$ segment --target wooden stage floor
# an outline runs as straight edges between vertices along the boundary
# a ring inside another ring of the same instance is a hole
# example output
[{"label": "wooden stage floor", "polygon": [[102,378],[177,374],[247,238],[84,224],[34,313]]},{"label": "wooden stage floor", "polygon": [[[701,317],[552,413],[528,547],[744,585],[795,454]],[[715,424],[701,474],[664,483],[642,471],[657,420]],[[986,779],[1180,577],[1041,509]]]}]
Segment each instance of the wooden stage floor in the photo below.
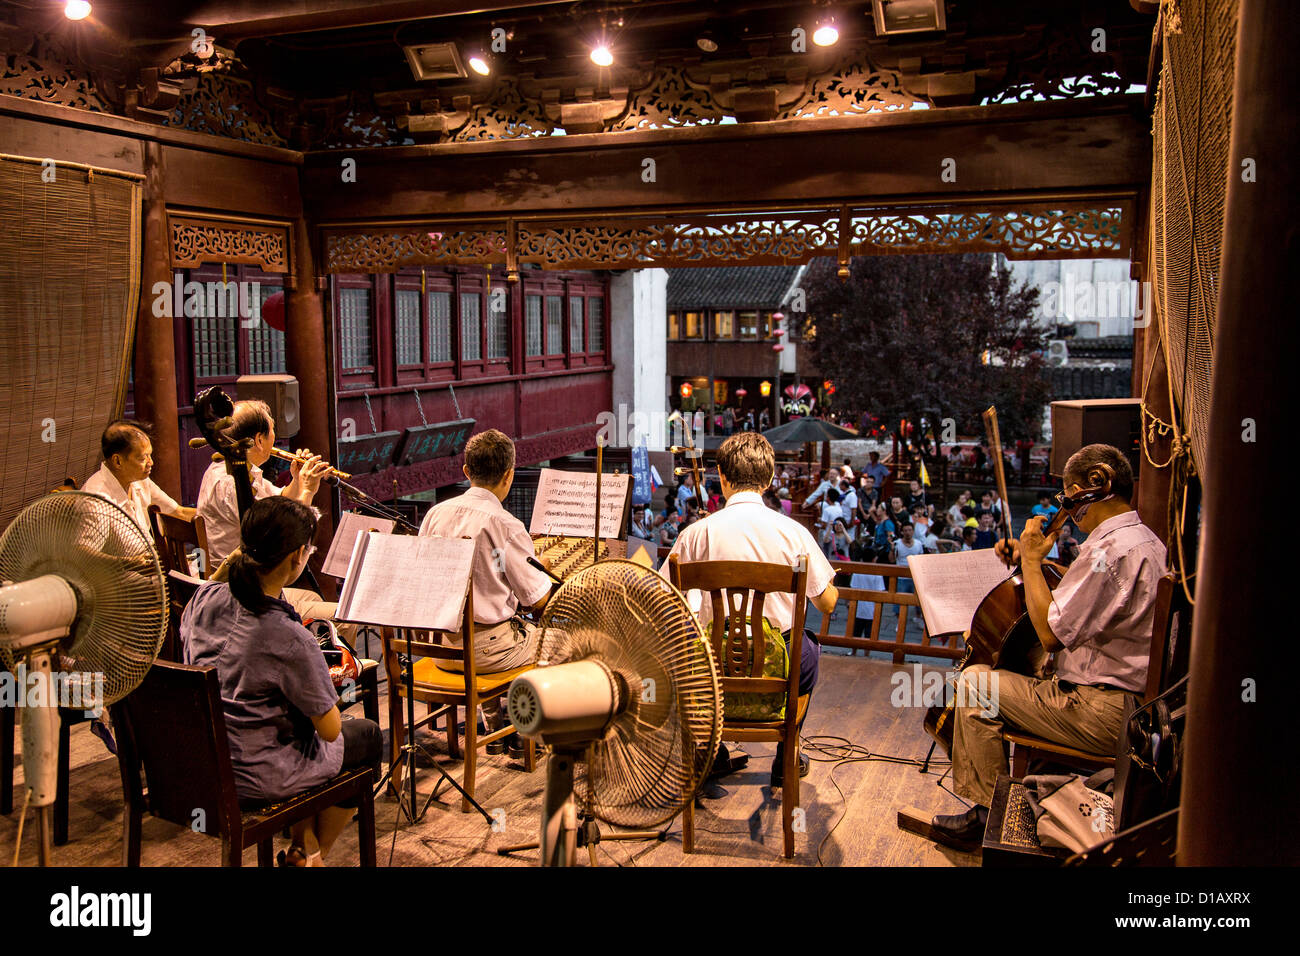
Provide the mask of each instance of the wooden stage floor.
[{"label": "wooden stage floor", "polygon": [[[812,771],[802,782],[801,803],[806,812],[806,832],[797,834],[795,859],[787,863],[781,856],[780,793],[769,790],[768,777],[775,744],[747,744],[751,759],[747,770],[723,781],[726,795],[697,812],[696,853],[682,853],[680,819],[672,820],[666,842],[604,842],[597,851],[599,865],[674,866],[978,866],[979,857],[939,847],[896,828],[896,809],[907,804],[932,812],[959,812],[965,805],[940,785],[946,761],[922,776],[917,765],[875,760],[836,763],[810,748]],[[478,798],[488,811],[504,810],[497,833],[477,814],[461,814],[458,795],[447,785],[420,825],[394,828],[397,803],[387,795],[375,801],[379,865],[403,866],[464,865],[472,866],[529,865],[536,856],[499,857],[496,848],[536,839],[545,763],[530,776],[505,756],[480,759]],[[890,706],[890,675],[899,668],[885,660],[849,656],[847,651],[825,648],[820,679],[804,729],[805,738],[827,735],[844,738],[876,754],[920,761],[930,747],[919,709]],[[83,722],[72,733],[70,843],[53,851],[56,866],[116,866],[121,856],[122,797],[117,763]],[[145,819],[143,857],[145,866],[216,866],[219,861],[219,842],[162,821]],[[0,818],[0,843],[6,864],[12,857],[22,793],[20,764],[15,784],[17,807],[12,815]],[[356,830],[347,829],[329,859],[335,866],[356,866]],[[29,812],[20,863],[36,863],[35,826]],[[439,736],[421,734],[422,743],[447,762]],[[425,769],[419,779],[422,793],[432,789],[437,774]],[[246,852],[245,865],[256,865],[255,851]],[[446,763],[459,780],[460,762]]]}]

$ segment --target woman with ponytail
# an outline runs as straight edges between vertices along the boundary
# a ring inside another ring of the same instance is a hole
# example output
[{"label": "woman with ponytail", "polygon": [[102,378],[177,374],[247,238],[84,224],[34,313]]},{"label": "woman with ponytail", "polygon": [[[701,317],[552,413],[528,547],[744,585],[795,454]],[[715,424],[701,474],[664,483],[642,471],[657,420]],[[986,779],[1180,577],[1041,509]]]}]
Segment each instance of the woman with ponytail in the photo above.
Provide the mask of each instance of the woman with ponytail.
[{"label": "woman with ponytail", "polygon": [[[309,507],[281,495],[256,500],[241,522],[241,545],[221,567],[222,580],[203,586],[186,607],[180,626],[185,664],[217,667],[237,791],[243,803],[256,804],[285,799],[327,782],[345,768],[372,766],[377,773],[382,746],[379,725],[364,719],[342,721],[328,667],[317,643],[282,594],[284,587],[299,577],[312,552],[317,517]],[[322,861],[353,814],[353,808],[333,807],[294,827],[292,848],[281,860],[292,865],[322,865]]]}]

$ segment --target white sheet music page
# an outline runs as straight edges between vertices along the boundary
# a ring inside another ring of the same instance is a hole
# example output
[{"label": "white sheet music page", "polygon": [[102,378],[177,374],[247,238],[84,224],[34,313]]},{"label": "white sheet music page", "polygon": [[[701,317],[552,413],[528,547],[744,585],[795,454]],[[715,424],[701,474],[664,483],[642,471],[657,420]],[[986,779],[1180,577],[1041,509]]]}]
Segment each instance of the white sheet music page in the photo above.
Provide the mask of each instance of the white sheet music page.
[{"label": "white sheet music page", "polygon": [[1010,571],[991,548],[967,551],[909,556],[908,561],[927,629],[932,636],[959,634],[969,629],[975,612],[981,602],[993,588],[1010,576]]},{"label": "white sheet music page", "polygon": [[459,629],[473,562],[474,542],[468,539],[386,534],[370,531],[357,539],[335,619],[355,623],[449,631]]},{"label": "white sheet music page", "polygon": [[[530,534],[561,535],[591,537],[595,529],[595,514],[596,474],[592,473],[570,472],[553,469],[541,469],[529,530]],[[621,538],[624,530],[623,521],[632,475],[601,474],[601,538]]]},{"label": "white sheet music page", "polygon": [[366,515],[359,512],[344,512],[321,570],[324,574],[340,578],[346,575],[357,537],[364,532],[373,530],[387,534],[391,533],[395,524],[393,520]]}]

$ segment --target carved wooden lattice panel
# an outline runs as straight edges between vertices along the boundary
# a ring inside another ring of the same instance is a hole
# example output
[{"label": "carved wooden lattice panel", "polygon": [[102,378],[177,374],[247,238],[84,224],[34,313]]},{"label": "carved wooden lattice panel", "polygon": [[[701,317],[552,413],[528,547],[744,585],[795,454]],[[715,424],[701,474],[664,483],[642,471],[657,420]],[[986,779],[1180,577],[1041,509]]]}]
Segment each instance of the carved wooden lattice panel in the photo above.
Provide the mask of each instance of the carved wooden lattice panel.
[{"label": "carved wooden lattice panel", "polygon": [[905,90],[898,72],[874,69],[863,57],[843,62],[831,72],[809,76],[805,93],[790,106],[779,113],[776,118],[783,119],[852,115],[911,109],[927,101]]},{"label": "carved wooden lattice panel", "polygon": [[172,266],[179,268],[193,268],[205,263],[255,264],[267,272],[286,273],[290,272],[289,233],[287,226],[219,221],[175,216],[169,216]]},{"label": "carved wooden lattice panel", "polygon": [[[800,264],[822,256],[1002,252],[1012,259],[1119,257],[1129,256],[1134,208],[1131,198],[970,208],[950,207],[800,211],[672,218],[665,217],[517,223],[513,256],[508,254],[508,227],[427,226],[328,234],[326,243],[328,272],[384,272],[415,265],[534,263],[550,269],[618,269],[656,267]],[[841,237],[841,222],[849,222],[849,235]]]},{"label": "carved wooden lattice panel", "polygon": [[70,57],[47,38],[38,38],[30,52],[6,54],[0,48],[0,93],[96,112],[116,112],[102,97],[93,79],[70,64]]}]

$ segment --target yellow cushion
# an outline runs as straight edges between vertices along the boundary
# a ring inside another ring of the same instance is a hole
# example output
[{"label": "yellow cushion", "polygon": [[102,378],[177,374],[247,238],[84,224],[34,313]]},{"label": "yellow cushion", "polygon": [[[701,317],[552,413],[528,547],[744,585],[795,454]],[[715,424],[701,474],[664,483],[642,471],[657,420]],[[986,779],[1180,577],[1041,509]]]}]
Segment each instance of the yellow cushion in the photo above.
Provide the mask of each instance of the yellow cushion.
[{"label": "yellow cushion", "polygon": [[[413,674],[417,691],[421,686],[445,692],[463,691],[465,686],[463,673],[443,670],[436,666],[438,662],[433,658],[423,658],[415,663]],[[475,692],[482,694],[507,685],[516,677],[532,669],[533,664],[515,669],[487,674],[477,673],[475,679]],[[404,685],[398,685],[404,689]]]}]

